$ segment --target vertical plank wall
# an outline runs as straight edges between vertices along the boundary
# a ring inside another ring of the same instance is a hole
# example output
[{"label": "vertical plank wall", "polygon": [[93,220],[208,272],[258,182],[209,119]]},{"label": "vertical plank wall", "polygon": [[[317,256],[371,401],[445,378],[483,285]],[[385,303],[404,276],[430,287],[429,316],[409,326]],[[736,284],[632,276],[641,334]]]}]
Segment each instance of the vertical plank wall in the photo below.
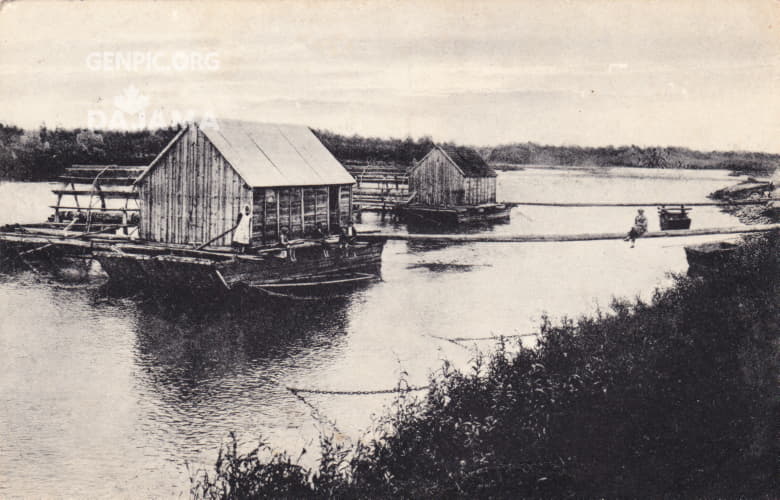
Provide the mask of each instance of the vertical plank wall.
[{"label": "vertical plank wall", "polygon": [[[249,204],[253,211],[252,243],[260,245],[278,242],[278,232],[283,227],[289,227],[291,239],[309,236],[318,221],[332,232],[336,232],[339,225],[346,225],[351,218],[352,190],[351,185],[266,188],[259,187],[251,189],[204,135],[194,127],[190,127],[164,154],[138,186],[141,215],[139,234],[142,239],[167,243],[190,244],[204,243],[233,227],[243,206]],[[233,235],[228,234],[211,243],[215,246],[229,246]]]},{"label": "vertical plank wall", "polygon": [[[246,204],[252,205],[252,192],[236,172],[200,131],[194,127],[190,127],[166,152],[153,169],[139,184],[139,200],[141,208],[141,217],[139,231],[141,238],[153,241],[184,244],[203,243],[228,230],[235,225],[240,209]],[[215,245],[229,245],[232,239],[229,234],[211,244]]]},{"label": "vertical plank wall", "polygon": [[[318,222],[327,229],[329,220],[328,207],[328,186],[308,187],[256,188],[253,191],[254,202],[253,215],[253,229],[252,242],[256,245],[273,244],[278,242],[278,230],[284,227],[288,228],[290,238],[299,238],[306,237],[312,234]],[[334,221],[338,219],[341,212],[340,207],[334,216]],[[350,193],[346,191],[345,200]]]},{"label": "vertical plank wall", "polygon": [[476,205],[486,203],[496,203],[496,177],[470,177],[465,179],[465,190],[464,203],[468,205]]},{"label": "vertical plank wall", "polygon": [[416,193],[415,202],[425,205],[439,207],[458,205],[475,205],[485,203],[494,203],[496,199],[496,177],[464,177],[460,172],[445,156],[440,150],[434,150],[412,169],[409,176],[409,191]]},{"label": "vertical plank wall", "polygon": [[409,191],[417,193],[415,201],[420,204],[432,206],[448,206],[461,204],[464,187],[463,176],[459,171],[444,155],[439,149],[433,151],[428,155],[410,172],[409,181]]}]

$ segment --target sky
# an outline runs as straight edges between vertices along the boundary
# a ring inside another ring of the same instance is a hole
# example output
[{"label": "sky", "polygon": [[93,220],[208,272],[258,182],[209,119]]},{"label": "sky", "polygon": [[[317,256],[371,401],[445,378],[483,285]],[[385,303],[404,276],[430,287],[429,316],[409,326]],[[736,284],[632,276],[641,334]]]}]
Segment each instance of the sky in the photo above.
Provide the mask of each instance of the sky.
[{"label": "sky", "polygon": [[528,141],[560,145],[675,145],[707,150],[749,150],[780,153],[780,0],[726,1],[501,1],[468,2],[456,0],[381,1],[147,2],[51,2],[35,0],[3,3],[0,12],[0,122],[22,126],[138,128],[189,118],[206,121],[221,117],[270,122],[298,123],[339,132],[383,137],[430,136],[437,140],[484,146]]}]

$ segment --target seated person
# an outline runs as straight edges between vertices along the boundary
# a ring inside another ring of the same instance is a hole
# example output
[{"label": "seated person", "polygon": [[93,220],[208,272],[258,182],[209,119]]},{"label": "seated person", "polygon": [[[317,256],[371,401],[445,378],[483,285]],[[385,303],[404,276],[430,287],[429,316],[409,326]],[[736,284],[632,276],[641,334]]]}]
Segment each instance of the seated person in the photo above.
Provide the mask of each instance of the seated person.
[{"label": "seated person", "polygon": [[640,237],[647,231],[648,227],[648,223],[647,219],[644,215],[644,210],[639,208],[638,214],[635,218],[634,224],[633,226],[624,240],[627,241],[631,241],[631,248],[634,247],[636,238]]},{"label": "seated person", "polygon": [[280,246],[284,247],[289,258],[291,262],[296,262],[295,249],[289,239],[289,231],[287,227],[281,229],[279,242]]},{"label": "seated person", "polygon": [[313,239],[320,241],[324,257],[329,257],[329,251],[330,247],[327,241],[328,235],[321,222],[318,221],[312,234]]}]

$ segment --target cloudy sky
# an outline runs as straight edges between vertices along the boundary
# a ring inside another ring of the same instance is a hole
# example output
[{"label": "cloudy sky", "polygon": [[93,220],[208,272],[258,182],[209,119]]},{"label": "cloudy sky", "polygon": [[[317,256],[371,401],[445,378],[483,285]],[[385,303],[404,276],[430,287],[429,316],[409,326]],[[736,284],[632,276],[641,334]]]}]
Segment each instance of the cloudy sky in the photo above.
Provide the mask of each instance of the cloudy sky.
[{"label": "cloudy sky", "polygon": [[705,149],[780,150],[780,1],[485,1],[308,1],[244,2],[5,2],[0,10],[0,121],[25,126],[77,126],[100,125],[133,127],[153,120],[211,116],[307,124],[344,133],[395,137],[430,135],[434,138],[484,146],[525,140],[551,144],[606,145],[610,144],[679,145]]}]

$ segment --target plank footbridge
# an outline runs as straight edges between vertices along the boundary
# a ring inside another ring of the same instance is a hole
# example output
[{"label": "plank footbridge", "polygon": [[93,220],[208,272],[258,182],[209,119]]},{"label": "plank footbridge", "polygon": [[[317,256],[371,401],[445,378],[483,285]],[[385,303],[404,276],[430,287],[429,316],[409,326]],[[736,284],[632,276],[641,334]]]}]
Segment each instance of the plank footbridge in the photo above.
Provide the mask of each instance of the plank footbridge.
[{"label": "plank footbridge", "polygon": [[[626,237],[626,232],[613,233],[555,234],[505,234],[412,234],[376,233],[360,235],[362,239],[370,240],[374,239],[440,242],[486,242],[509,243],[546,242],[567,242],[622,239]],[[742,234],[764,232],[775,230],[780,230],[780,224],[759,225],[698,229],[647,232],[640,238],[658,238],[713,235]]]},{"label": "plank footbridge", "polygon": [[504,202],[505,204],[515,206],[567,207],[638,207],[663,206],[671,207],[680,206],[690,207],[713,206],[720,206],[724,207],[748,205],[763,205],[772,202],[779,202],[780,198],[761,198],[763,199],[751,200],[717,201],[707,202],[659,202],[655,201],[645,202],[561,202]]}]

